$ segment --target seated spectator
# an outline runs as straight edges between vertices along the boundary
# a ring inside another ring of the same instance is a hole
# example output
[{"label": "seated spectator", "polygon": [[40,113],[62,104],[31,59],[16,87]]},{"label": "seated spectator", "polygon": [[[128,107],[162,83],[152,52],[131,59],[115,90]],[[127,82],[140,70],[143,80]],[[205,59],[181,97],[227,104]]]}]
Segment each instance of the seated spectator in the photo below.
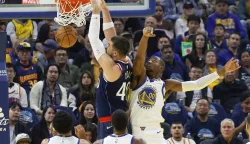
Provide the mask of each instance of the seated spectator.
[{"label": "seated spectator", "polygon": [[121,18],[116,18],[114,19],[113,20],[114,25],[116,32],[116,33],[119,37],[124,31],[124,27],[125,28],[123,19]]},{"label": "seated spectator", "polygon": [[228,114],[230,114],[236,104],[240,102],[240,99],[242,95],[242,92],[247,90],[248,88],[245,83],[237,80],[235,80],[236,76],[236,72],[229,72],[231,73],[226,73],[225,76],[224,80],[221,83],[214,87],[213,92],[214,100],[219,100],[221,104]]},{"label": "seated spectator", "polygon": [[16,144],[30,144],[31,140],[31,139],[28,134],[24,133],[20,133],[22,134],[18,134],[16,138]]},{"label": "seated spectator", "polygon": [[86,140],[87,140],[92,143],[94,143],[96,141],[97,137],[97,126],[94,124],[89,123],[85,125],[84,126],[86,136]]},{"label": "seated spectator", "polygon": [[159,0],[159,2],[163,7],[164,5],[164,19],[169,19],[175,21],[179,16],[179,12],[177,10],[176,4],[175,0]]},{"label": "seated spectator", "polygon": [[41,49],[42,49],[44,53],[43,57],[39,57],[38,60],[37,64],[38,64],[43,71],[44,73],[44,70],[47,66],[51,64],[55,64],[56,63],[55,60],[55,52],[57,48],[58,50],[58,45],[55,41],[51,39],[47,39],[43,44],[41,47]]},{"label": "seated spectator", "polygon": [[43,114],[42,113],[42,110],[47,106],[54,105],[58,105],[67,107],[67,93],[65,88],[58,83],[58,79],[60,72],[60,70],[58,66],[54,64],[51,65],[50,65],[45,69],[45,73],[46,79],[42,81],[37,82],[31,90],[30,95],[32,96],[30,99],[30,107],[35,110],[35,112],[39,115]]},{"label": "seated spectator", "polygon": [[165,144],[176,144],[174,143],[187,144],[185,143],[190,144],[197,144],[191,139],[190,139],[183,137],[184,132],[184,128],[182,123],[180,122],[174,122],[171,126],[171,133],[172,137],[166,140],[167,143]]},{"label": "seated spectator", "polygon": [[200,99],[197,101],[196,108],[197,117],[192,118],[190,121],[189,120],[185,126],[185,134],[186,136],[189,132],[190,133],[196,143],[198,144],[202,141],[208,139],[212,139],[219,135],[220,133],[219,128],[219,124],[215,119],[208,117],[208,113],[210,108],[209,105],[209,101],[206,99]]},{"label": "seated spectator", "polygon": [[[222,66],[217,64],[217,59],[216,55],[214,51],[209,50],[209,51],[206,52],[205,59],[205,67],[203,69],[203,76],[210,74],[219,70],[223,67]],[[214,86],[218,85],[221,81],[222,82],[224,77],[220,77],[220,78],[210,84],[209,87],[212,91],[214,87]]]},{"label": "seated spectator", "polygon": [[[184,35],[188,30],[189,29],[187,24],[187,20],[189,16],[197,14],[195,12],[194,6],[191,2],[187,1],[189,2],[185,2],[183,6],[183,12],[181,16],[176,20],[175,25],[175,33],[176,37],[180,35]],[[205,32],[203,20],[202,22],[202,19],[200,19],[200,28],[199,26],[198,31],[200,31]]]},{"label": "seated spectator", "polygon": [[19,121],[20,116],[20,112],[22,109],[21,105],[20,104],[16,102],[13,102],[9,104],[9,122],[10,138],[10,144],[16,144],[16,139],[17,135],[23,133],[30,134],[30,133],[26,125]]},{"label": "seated spectator", "polygon": [[241,39],[245,39],[246,37],[246,33],[241,23],[240,24],[240,20],[237,15],[231,14],[228,10],[228,0],[216,0],[216,4],[215,13],[209,16],[207,20],[206,27],[206,31],[207,29],[209,39],[211,39],[215,37],[214,34],[214,29],[216,24],[222,24],[225,28],[225,36],[228,37],[230,33],[234,33],[236,32],[240,33],[241,37]]},{"label": "seated spectator", "polygon": [[243,141],[233,135],[235,127],[234,122],[230,119],[227,118],[225,119],[221,122],[220,132],[221,130],[221,135],[220,135],[214,139],[212,140],[204,141],[200,144],[244,144]]},{"label": "seated spectator", "polygon": [[[185,108],[188,110],[186,111],[193,112],[195,110],[196,106],[198,100],[202,98],[207,99],[208,99],[209,102],[212,102],[213,96],[210,88],[208,87],[206,87],[200,90],[191,91],[183,92],[177,92],[177,98],[180,99],[185,99]],[[193,81],[197,80],[202,77],[203,71],[203,69],[199,66],[193,65],[190,70],[189,75],[191,81]]]},{"label": "seated spectator", "polygon": [[232,116],[231,117],[235,124],[236,129],[235,130],[234,134],[237,136],[241,131],[244,139],[245,139],[249,138],[248,137],[245,130],[246,124],[246,118],[250,112],[250,91],[248,90],[249,91],[245,91],[242,95],[240,99],[240,101],[242,109],[238,110],[232,112]]},{"label": "seated spectator", "polygon": [[70,64],[68,64],[68,55],[66,49],[60,48],[55,51],[55,60],[57,65],[59,66],[60,70],[60,75],[58,81],[62,86],[68,90],[72,87],[76,85],[78,83],[80,75],[80,71],[78,67],[74,65]]},{"label": "seated spectator", "polygon": [[97,125],[98,119],[97,121],[96,111],[95,107],[93,103],[89,101],[85,101],[87,102],[84,102],[80,108],[81,115],[78,121],[79,121],[79,125],[80,123],[83,127],[86,124],[91,123]]},{"label": "seated spectator", "polygon": [[215,50],[215,53],[218,53],[229,48],[227,46],[227,41],[225,37],[225,27],[221,24],[216,24],[214,30],[214,38],[210,39],[211,48],[214,52]]},{"label": "seated spectator", "polygon": [[50,138],[51,136],[51,132],[49,128],[55,116],[56,110],[53,106],[50,106],[46,107],[43,111],[43,113],[42,113],[40,122],[33,127],[31,131],[31,132],[32,143],[30,144],[39,144],[44,140],[42,139]]},{"label": "seated spectator", "polygon": [[22,87],[17,83],[13,82],[14,78],[16,75],[16,73],[14,67],[11,63],[6,63],[6,67],[8,79],[9,89],[8,87],[9,95],[9,100],[10,104],[12,102],[16,102],[20,103],[22,107],[28,107],[28,103],[27,96],[26,92],[23,87]]},{"label": "seated spectator", "polygon": [[232,57],[237,58],[239,49],[240,47],[241,35],[238,33],[231,33],[229,36],[228,41],[227,39],[228,49],[225,50],[220,52],[221,53],[217,53],[218,64],[222,65],[223,67]]},{"label": "seated spectator", "polygon": [[68,92],[74,95],[76,99],[76,107],[78,107],[85,101],[90,101],[95,102],[96,93],[96,89],[94,85],[94,79],[92,73],[91,73],[88,71],[83,71],[83,72],[81,76],[77,86],[75,88],[71,88]]},{"label": "seated spectator", "polygon": [[248,51],[244,51],[239,54],[239,58],[241,63],[241,68],[239,69],[238,76],[239,80],[243,81],[243,83],[244,81],[249,88],[250,84],[250,53]]},{"label": "seated spectator", "polygon": [[165,63],[165,68],[162,77],[163,80],[170,79],[175,79],[181,81],[187,81],[189,80],[188,69],[182,62],[175,59],[174,54],[175,56],[173,49],[171,45],[164,45],[162,49],[161,50],[161,57]]},{"label": "seated spectator", "polygon": [[205,35],[201,33],[200,34],[196,34],[194,37],[193,41],[191,42],[193,43],[192,46],[192,52],[185,57],[185,63],[188,67],[190,69],[192,65],[201,65],[199,66],[204,67],[205,65],[205,59],[204,59],[208,44],[207,43],[207,39]]}]

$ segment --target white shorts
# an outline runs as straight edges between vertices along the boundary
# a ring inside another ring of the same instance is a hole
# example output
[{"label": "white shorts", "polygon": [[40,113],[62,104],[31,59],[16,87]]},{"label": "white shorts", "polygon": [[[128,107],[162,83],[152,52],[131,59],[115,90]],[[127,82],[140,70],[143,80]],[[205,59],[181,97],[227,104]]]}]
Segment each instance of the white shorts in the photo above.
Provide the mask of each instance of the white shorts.
[{"label": "white shorts", "polygon": [[154,127],[150,126],[132,126],[132,132],[135,137],[136,138],[143,139],[146,143],[147,144],[166,144],[166,140],[164,138],[163,133],[163,129],[161,127],[157,126]]}]

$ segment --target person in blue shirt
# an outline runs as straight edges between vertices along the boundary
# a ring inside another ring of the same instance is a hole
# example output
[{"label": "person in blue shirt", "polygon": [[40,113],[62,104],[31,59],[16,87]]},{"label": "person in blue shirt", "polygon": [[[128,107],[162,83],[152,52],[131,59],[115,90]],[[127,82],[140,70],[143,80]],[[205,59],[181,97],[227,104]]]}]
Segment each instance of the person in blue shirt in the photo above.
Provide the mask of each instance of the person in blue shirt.
[{"label": "person in blue shirt", "polygon": [[210,40],[209,42],[211,46],[211,49],[216,53],[218,53],[226,49],[228,49],[227,45],[227,41],[225,37],[225,27],[221,24],[216,24],[214,29],[214,33],[215,37],[211,39]]},{"label": "person in blue shirt", "polygon": [[238,54],[238,50],[240,46],[241,36],[239,33],[234,32],[229,35],[228,42],[228,49],[225,50],[217,54],[218,65],[219,64],[224,66],[228,60],[229,61],[232,57],[237,58]]},{"label": "person in blue shirt", "polygon": [[208,117],[208,113],[210,109],[209,105],[209,101],[206,99],[202,98],[197,101],[196,108],[197,117],[192,118],[185,126],[185,134],[183,135],[187,135],[187,133],[190,133],[196,143],[198,144],[204,140],[208,139],[212,139],[216,137],[220,134],[220,129],[219,123],[215,119]]}]

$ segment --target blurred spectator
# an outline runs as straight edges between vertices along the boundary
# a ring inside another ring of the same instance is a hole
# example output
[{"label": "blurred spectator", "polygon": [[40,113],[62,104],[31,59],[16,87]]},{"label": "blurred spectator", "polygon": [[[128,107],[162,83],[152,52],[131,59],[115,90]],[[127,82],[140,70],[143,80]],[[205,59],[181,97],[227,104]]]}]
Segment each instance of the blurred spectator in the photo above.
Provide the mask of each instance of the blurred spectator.
[{"label": "blurred spectator", "polygon": [[171,45],[163,45],[163,47],[161,49],[161,54],[160,58],[165,62],[165,68],[162,77],[163,80],[170,79],[175,79],[179,81],[187,81],[189,80],[188,69],[182,62],[175,59],[174,56],[175,54]]},{"label": "blurred spectator", "polygon": [[19,121],[20,116],[20,112],[22,109],[21,105],[20,104],[16,102],[13,102],[9,104],[9,124],[10,140],[10,144],[16,144],[16,139],[17,135],[23,133],[30,134],[30,133],[26,125]]},{"label": "blurred spectator", "polygon": [[214,29],[216,24],[220,24],[224,25],[224,26],[226,30],[225,36],[228,37],[230,33],[235,32],[241,33],[240,34],[242,39],[246,38],[246,33],[241,23],[240,24],[240,19],[236,15],[229,13],[228,8],[228,1],[226,0],[216,0],[216,9],[215,13],[209,16],[207,20],[206,27],[206,29],[208,33],[209,39],[214,38]]},{"label": "blurred spectator", "polygon": [[96,92],[95,92],[96,90],[94,84],[94,79],[92,73],[86,70],[87,71],[83,71],[80,77],[80,79],[78,83],[77,87],[76,87],[69,89],[69,93],[73,94],[75,96],[76,100],[76,107],[79,107],[82,103],[82,102],[86,101],[90,101],[95,102]]},{"label": "blurred spectator", "polygon": [[185,135],[187,135],[187,133],[190,133],[196,143],[198,144],[202,141],[208,139],[212,139],[216,137],[216,136],[220,134],[219,128],[219,124],[215,119],[208,117],[208,113],[210,108],[209,105],[209,103],[207,99],[200,99],[197,101],[196,108],[197,117],[192,118],[185,126]]},{"label": "blurred spectator", "polygon": [[44,70],[47,66],[51,64],[55,64],[56,63],[55,60],[55,52],[57,48],[58,50],[58,46],[57,44],[54,40],[50,39],[48,39],[42,44],[41,48],[44,53],[44,55],[43,56],[38,58],[38,61],[37,66],[38,64],[44,73]]},{"label": "blurred spectator", "polygon": [[248,0],[240,0],[238,5],[237,8],[237,14],[239,17],[244,28],[248,35],[250,28],[250,10],[249,12],[250,5],[250,1]]},{"label": "blurred spectator", "polygon": [[15,44],[18,39],[24,39],[30,42],[35,41],[37,38],[38,33],[37,29],[37,25],[36,22],[28,19],[13,19],[12,21],[7,24],[7,28],[6,29],[7,35],[9,35],[11,39],[12,44]]},{"label": "blurred spectator", "polygon": [[247,90],[248,88],[245,83],[235,80],[236,76],[236,72],[229,72],[231,73],[226,73],[225,76],[224,80],[221,83],[214,87],[213,92],[214,100],[219,100],[221,105],[223,106],[226,111],[226,112],[230,114],[233,109],[234,105],[240,102],[240,99],[242,95],[242,92]]},{"label": "blurred spectator", "polygon": [[241,67],[238,72],[238,77],[241,81],[245,82],[248,87],[250,86],[250,53],[248,51],[244,51],[240,53],[239,56],[240,61],[241,65]]},{"label": "blurred spectator", "polygon": [[188,17],[187,22],[188,31],[186,31],[182,36],[182,34],[177,36],[175,42],[175,53],[180,54],[178,55],[182,56],[182,47],[181,43],[185,41],[190,41],[192,42],[194,38],[194,36],[197,32],[200,26],[200,22],[201,22],[199,17],[194,15],[192,15]]},{"label": "blurred spectator", "polygon": [[237,136],[241,131],[243,135],[244,140],[245,139],[249,138],[248,137],[245,130],[246,124],[246,118],[250,112],[250,92],[249,90],[247,91],[242,91],[243,93],[241,97],[240,98],[240,104],[242,108],[243,109],[238,109],[233,111],[232,113],[232,117],[231,117],[235,124],[236,129],[235,130],[234,134]]},{"label": "blurred spectator", "polygon": [[116,33],[119,37],[124,31],[124,22],[122,18],[115,18],[117,19],[113,19],[114,26],[116,31]]},{"label": "blurred spectator", "polygon": [[18,134],[16,137],[16,144],[30,144],[31,140],[31,139],[28,134],[24,133],[20,133],[22,134]]},{"label": "blurred spectator", "polygon": [[60,75],[60,70],[58,66],[54,64],[51,65],[50,65],[45,69],[45,73],[46,79],[42,81],[37,82],[31,90],[30,95],[30,107],[35,110],[35,112],[39,115],[43,114],[42,113],[42,111],[46,106],[53,105],[58,105],[67,107],[67,93],[65,88],[58,83],[59,73]]},{"label": "blurred spectator", "polygon": [[55,59],[56,63],[59,67],[60,69],[60,75],[58,81],[62,86],[68,90],[69,89],[75,85],[76,85],[79,80],[80,75],[80,71],[78,67],[74,65],[66,63],[68,62],[68,55],[66,49],[61,48],[56,50],[55,51]]},{"label": "blurred spectator", "polygon": [[[211,50],[210,50],[206,52],[205,59],[205,67],[203,69],[203,76],[210,74],[219,70],[223,67],[222,66],[217,64],[217,58],[215,52]],[[210,84],[209,87],[212,91],[214,87],[214,86],[218,85],[221,81],[222,82],[224,77],[220,77],[220,78]]]},{"label": "blurred spectator", "polygon": [[[180,35],[184,35],[185,33],[186,32],[187,32],[189,28],[187,24],[187,20],[189,16],[194,15],[196,14],[194,9],[194,5],[190,2],[185,2],[183,6],[183,12],[180,18],[177,19],[175,23],[175,33],[176,37]],[[198,30],[199,31],[205,32],[203,31],[205,31],[204,26],[204,24],[201,18],[200,22],[200,26]]]},{"label": "blurred spectator", "polygon": [[93,105],[95,104],[90,101],[85,101],[87,102],[82,103],[82,106],[80,108],[81,115],[79,119],[79,124],[83,125],[83,126],[87,124],[95,124],[93,125],[97,126],[98,120],[96,114],[96,107]]},{"label": "blurred spectator", "polygon": [[167,143],[165,144],[176,144],[174,143],[187,144],[185,143],[190,144],[197,144],[191,139],[183,137],[184,132],[184,128],[182,123],[178,122],[174,122],[171,126],[171,133],[172,137],[166,140]]},{"label": "blurred spectator", "polygon": [[43,73],[41,69],[38,65],[32,64],[31,60],[30,62],[31,51],[31,47],[29,43],[25,42],[21,42],[17,47],[17,50],[19,59],[15,65],[14,66],[16,73],[16,77],[18,82],[25,90],[27,94],[28,98],[28,104],[29,102],[29,94],[31,89],[37,81],[42,80],[43,78]]},{"label": "blurred spectator", "polygon": [[177,9],[175,0],[161,0],[160,3],[163,7],[164,5],[164,11],[165,9],[164,14],[164,19],[169,19],[175,21],[179,16]]},{"label": "blurred spectator", "polygon": [[86,136],[86,140],[90,141],[88,142],[94,143],[96,141],[97,135],[97,126],[95,124],[89,123],[87,124],[85,124],[84,127]]},{"label": "blurred spectator", "polygon": [[228,41],[227,39],[228,49],[226,49],[217,54],[218,61],[218,65],[219,64],[223,66],[232,58],[237,58],[239,49],[240,47],[241,35],[238,33],[231,33],[229,36]]},{"label": "blurred spectator", "polygon": [[[198,100],[202,98],[207,99],[208,99],[209,102],[212,102],[213,96],[210,88],[208,87],[206,87],[200,90],[191,91],[183,92],[177,92],[177,98],[184,99],[185,99],[185,108],[188,110],[186,111],[193,112],[195,110],[196,106]],[[190,80],[193,81],[197,80],[202,77],[203,71],[202,67],[194,65],[192,65],[192,66],[189,73]]]},{"label": "blurred spectator", "polygon": [[225,27],[221,24],[216,24],[214,30],[214,38],[210,39],[211,48],[214,52],[215,50],[215,53],[218,53],[224,50],[228,49],[227,44],[227,39],[225,37]]},{"label": "blurred spectator", "polygon": [[185,63],[188,67],[190,69],[192,65],[199,65],[203,68],[205,65],[205,58],[204,60],[205,54],[208,48],[207,39],[205,35],[201,33],[199,33],[195,35],[192,42],[192,52],[185,57]]},{"label": "blurred spectator", "polygon": [[[132,60],[133,59],[133,55],[132,54],[134,49],[133,42],[133,35],[130,33],[128,32],[124,32],[120,35],[123,37],[127,38],[129,40],[130,46],[130,52],[126,55]],[[106,39],[105,40],[106,42]]]},{"label": "blurred spectator", "polygon": [[16,75],[16,73],[14,67],[11,63],[6,63],[6,69],[8,77],[8,81],[9,87],[8,89],[9,93],[9,103],[13,102],[17,102],[21,104],[22,107],[28,107],[28,103],[27,96],[26,92],[23,87],[22,87],[17,83],[13,82],[14,78]]},{"label": "blurred spectator", "polygon": [[52,136],[51,132],[49,128],[55,116],[56,110],[53,106],[50,106],[46,107],[43,111],[40,122],[37,124],[32,128],[31,133],[32,143],[30,144],[39,144],[41,143],[43,139],[48,138],[50,138]]},{"label": "blurred spectator", "polygon": [[222,135],[220,135],[214,139],[212,140],[203,141],[201,144],[243,144],[243,141],[233,135],[235,128],[234,122],[230,119],[227,118],[225,119],[221,122],[221,125],[220,130]]}]

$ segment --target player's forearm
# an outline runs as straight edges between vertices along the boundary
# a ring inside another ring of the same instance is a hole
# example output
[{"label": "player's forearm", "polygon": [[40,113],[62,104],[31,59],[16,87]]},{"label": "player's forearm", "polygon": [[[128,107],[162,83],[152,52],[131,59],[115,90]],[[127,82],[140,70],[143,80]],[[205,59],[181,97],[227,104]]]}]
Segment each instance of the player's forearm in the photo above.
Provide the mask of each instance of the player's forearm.
[{"label": "player's forearm", "polygon": [[214,73],[207,75],[195,81],[190,81],[182,82],[182,90],[183,92],[188,91],[198,90],[202,89],[210,84],[216,80],[220,77],[217,72],[214,72]]},{"label": "player's forearm", "polygon": [[102,9],[103,17],[103,29],[105,36],[106,40],[109,41],[111,40],[111,38],[117,35],[114,27],[114,24],[111,18],[110,13],[108,9],[109,8],[104,8]]}]

